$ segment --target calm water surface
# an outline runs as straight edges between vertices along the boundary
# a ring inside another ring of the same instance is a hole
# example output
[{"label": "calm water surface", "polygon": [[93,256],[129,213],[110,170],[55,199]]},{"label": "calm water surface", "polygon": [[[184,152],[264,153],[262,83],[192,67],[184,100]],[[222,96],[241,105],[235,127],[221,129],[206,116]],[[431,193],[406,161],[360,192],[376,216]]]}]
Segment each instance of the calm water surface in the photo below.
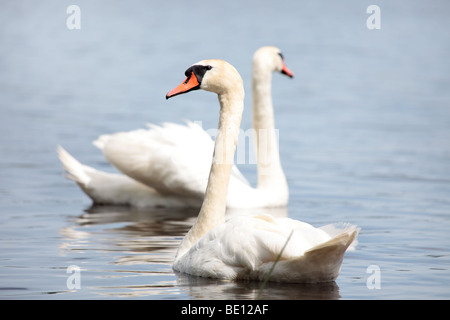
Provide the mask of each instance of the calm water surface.
[{"label": "calm water surface", "polygon": [[[276,45],[283,51],[288,67],[297,75],[293,80],[274,74],[273,93],[282,162],[289,182],[291,199],[285,214],[318,226],[343,220],[362,227],[357,249],[346,254],[337,282],[321,285],[269,284],[259,298],[276,299],[450,299],[450,84],[448,2],[415,0],[406,4],[377,1],[381,9],[381,30],[368,30],[366,25],[368,1],[250,1],[235,3],[191,1],[187,2],[109,1],[20,1],[6,0],[0,6],[0,299],[105,299],[132,298],[155,299],[253,299],[258,297],[259,283],[247,282],[237,283],[195,278],[173,273],[171,266],[178,244],[195,219],[196,210],[140,210],[116,207],[91,207],[91,202],[72,181],[67,180],[56,155],[56,147],[59,143],[84,163],[106,171],[114,171],[91,142],[101,134],[143,128],[146,122],[180,121],[187,119],[201,121],[205,129],[216,128],[218,116],[217,100],[214,95],[198,92],[166,103],[164,95],[184,78],[184,70],[194,62],[207,58],[221,58],[229,61],[242,73],[247,93],[242,129],[251,128],[250,97],[251,56],[262,45]],[[67,6],[75,3],[81,8],[81,30],[67,30]],[[69,289],[67,268],[74,265],[80,268],[81,289]],[[240,169],[255,184],[255,165],[243,164]],[[379,287],[372,289],[372,272],[369,266],[379,268]]]}]

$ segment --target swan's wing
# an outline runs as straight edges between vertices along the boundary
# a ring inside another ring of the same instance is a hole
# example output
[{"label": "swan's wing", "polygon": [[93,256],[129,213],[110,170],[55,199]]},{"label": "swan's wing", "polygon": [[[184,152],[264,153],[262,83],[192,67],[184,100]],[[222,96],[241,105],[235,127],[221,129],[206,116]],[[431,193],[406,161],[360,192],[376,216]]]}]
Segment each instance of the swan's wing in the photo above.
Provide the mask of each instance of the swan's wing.
[{"label": "swan's wing", "polygon": [[[307,223],[289,218],[275,218],[269,215],[261,214],[254,217],[256,224],[254,230],[254,236],[258,243],[260,250],[265,250],[267,258],[262,261],[266,262],[273,261],[281,253],[280,259],[291,259],[303,255],[306,251],[320,243],[328,241],[331,237],[323,231]],[[261,220],[266,223],[260,222]]]},{"label": "swan's wing", "polygon": [[[197,123],[189,122],[185,125],[170,123],[166,123],[161,126],[150,125],[148,131],[144,129],[101,136],[94,144],[100,148],[108,161],[124,174],[166,195],[175,195],[199,198],[203,198],[205,192],[211,164],[214,147],[214,143],[209,135]],[[240,173],[234,169],[234,179],[245,181]]]},{"label": "swan's wing", "polygon": [[[173,269],[199,276],[210,277],[222,279],[263,279],[271,272],[270,279],[274,281],[301,282],[317,282],[334,280],[338,276],[344,253],[348,247],[356,238],[358,231],[354,226],[350,226],[333,238],[322,230],[303,222],[287,218],[276,219],[267,215],[261,215],[250,217],[240,216],[233,218],[211,230],[186,252],[176,259]],[[280,255],[277,265],[272,269],[274,263],[277,259],[278,255]]]},{"label": "swan's wing", "polygon": [[[282,252],[280,260],[286,260],[298,257],[316,244],[327,241],[331,238],[324,232],[306,223],[287,218],[276,219],[268,215],[260,215],[256,216],[237,216],[211,230],[183,255],[175,261],[174,269],[200,276],[212,277],[226,279],[235,279],[239,277],[246,277],[240,272],[256,271],[262,265],[275,261],[278,255]],[[292,230],[294,231],[289,239]]]},{"label": "swan's wing", "polygon": [[130,205],[143,206],[155,196],[156,191],[124,175],[111,173],[103,172],[91,167],[82,164],[59,145],[57,150],[59,158],[63,165],[67,173],[68,178],[76,182],[85,193],[92,199],[95,204],[124,205]]}]

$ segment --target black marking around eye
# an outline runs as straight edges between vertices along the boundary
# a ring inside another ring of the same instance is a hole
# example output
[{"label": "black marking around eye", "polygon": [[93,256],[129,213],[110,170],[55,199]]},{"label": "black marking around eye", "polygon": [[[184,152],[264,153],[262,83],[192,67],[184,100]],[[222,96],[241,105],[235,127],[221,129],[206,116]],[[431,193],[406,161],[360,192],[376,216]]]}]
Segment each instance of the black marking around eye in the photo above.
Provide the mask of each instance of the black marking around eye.
[{"label": "black marking around eye", "polygon": [[279,55],[282,59],[283,61],[284,59],[284,57],[282,53],[280,52],[278,53]]},{"label": "black marking around eye", "polygon": [[185,74],[187,78],[186,80],[186,84],[189,81],[192,74],[193,72],[196,77],[199,84],[201,84],[201,82],[204,76],[207,71],[212,69],[212,66],[208,65],[207,66],[201,65],[193,65],[185,71]]}]

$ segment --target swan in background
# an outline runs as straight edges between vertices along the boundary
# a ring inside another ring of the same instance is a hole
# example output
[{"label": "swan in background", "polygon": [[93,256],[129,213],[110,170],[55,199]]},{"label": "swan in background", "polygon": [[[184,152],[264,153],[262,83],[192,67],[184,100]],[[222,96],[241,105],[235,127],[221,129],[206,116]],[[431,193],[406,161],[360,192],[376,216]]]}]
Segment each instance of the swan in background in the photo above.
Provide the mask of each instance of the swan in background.
[{"label": "swan in background", "polygon": [[[218,132],[215,142],[213,157],[205,195],[197,220],[182,241],[178,249],[173,266],[174,270],[192,275],[227,280],[263,280],[270,271],[270,280],[281,282],[323,282],[335,280],[338,276],[345,251],[354,243],[358,233],[358,227],[348,226],[342,230],[335,229],[331,233],[329,228],[316,228],[309,224],[288,218],[275,218],[269,215],[238,215],[225,220],[228,188],[244,105],[244,90],[241,77],[233,66],[222,60],[203,60],[189,67],[185,73],[187,79],[167,94],[166,99],[194,90],[201,89],[217,93],[220,105],[220,112]],[[277,259],[278,262],[272,271],[272,267]]]},{"label": "swan in background", "polygon": [[[168,122],[162,126],[150,125],[149,131],[144,129],[101,136],[94,143],[103,153],[106,159],[124,174],[106,173],[82,164],[61,147],[58,147],[58,154],[70,179],[74,180],[95,204],[128,205],[139,207],[200,207],[205,192],[214,144],[209,134],[197,124],[188,121],[187,126]],[[293,73],[285,66],[284,59],[279,49],[270,45],[257,50],[253,57],[252,73],[253,125],[256,143],[258,184],[256,188],[252,187],[235,166],[233,166],[228,199],[228,208],[249,208],[287,206],[289,194],[287,182],[280,161],[274,119],[271,91],[272,72],[280,72],[293,78]]]}]

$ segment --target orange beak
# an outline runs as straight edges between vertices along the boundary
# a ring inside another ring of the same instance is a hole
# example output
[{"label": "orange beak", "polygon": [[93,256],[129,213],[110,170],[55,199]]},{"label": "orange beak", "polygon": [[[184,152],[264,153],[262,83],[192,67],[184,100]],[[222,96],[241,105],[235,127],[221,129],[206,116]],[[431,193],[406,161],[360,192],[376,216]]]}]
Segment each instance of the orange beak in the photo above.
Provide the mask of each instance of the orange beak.
[{"label": "orange beak", "polygon": [[294,76],[293,72],[288,69],[284,63],[283,61],[282,65],[282,69],[281,73],[282,73],[290,77],[291,78],[295,77]]},{"label": "orange beak", "polygon": [[186,78],[185,81],[175,88],[170,91],[166,96],[166,100],[177,95],[189,92],[189,91],[198,89],[200,88],[200,84],[197,79],[197,78],[194,73],[192,71],[191,75]]}]

